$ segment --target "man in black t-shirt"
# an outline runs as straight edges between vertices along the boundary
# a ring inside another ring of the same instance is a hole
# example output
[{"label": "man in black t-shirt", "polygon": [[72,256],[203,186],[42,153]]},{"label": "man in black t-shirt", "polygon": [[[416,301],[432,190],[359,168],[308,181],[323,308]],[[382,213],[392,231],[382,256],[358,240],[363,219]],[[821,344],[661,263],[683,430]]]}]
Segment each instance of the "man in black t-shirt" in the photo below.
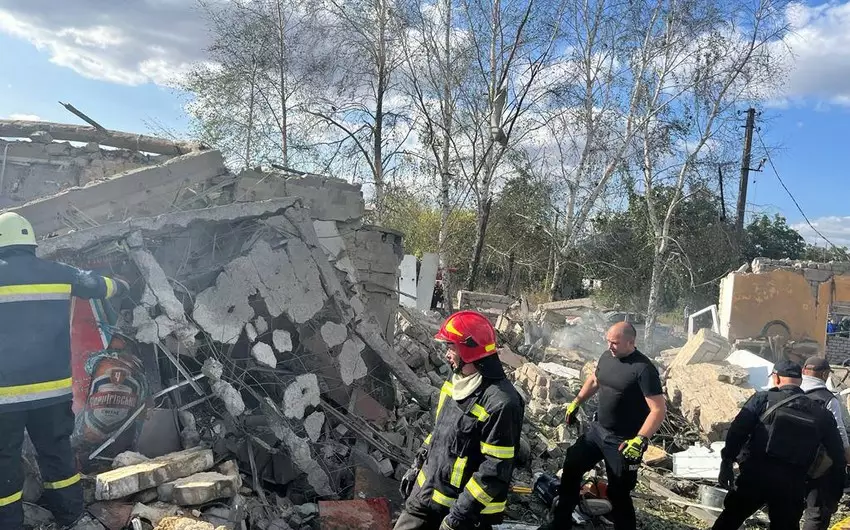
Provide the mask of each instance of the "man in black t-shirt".
[{"label": "man in black t-shirt", "polygon": [[552,521],[540,529],[569,530],[572,526],[572,513],[578,503],[583,476],[601,460],[605,460],[608,483],[607,494],[613,508],[611,516],[616,530],[636,530],[636,517],[630,494],[637,482],[637,472],[643,454],[648,447],[649,439],[659,428],[666,414],[666,405],[658,372],[650,360],[635,348],[636,331],[632,325],[621,321],[610,328],[605,336],[609,347],[600,357],[595,374],[589,378],[567,410],[567,425],[574,424],[580,405],[598,393],[598,410],[596,420],[589,425],[585,433],[568,449],[563,467],[558,504]]}]

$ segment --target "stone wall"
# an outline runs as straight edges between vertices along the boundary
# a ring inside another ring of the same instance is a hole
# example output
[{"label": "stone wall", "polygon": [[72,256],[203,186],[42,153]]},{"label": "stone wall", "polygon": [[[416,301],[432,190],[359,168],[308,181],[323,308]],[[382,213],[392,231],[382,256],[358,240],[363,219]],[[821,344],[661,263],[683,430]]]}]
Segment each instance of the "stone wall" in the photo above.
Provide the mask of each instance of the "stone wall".
[{"label": "stone wall", "polygon": [[91,143],[79,147],[67,142],[40,143],[35,141],[10,141],[0,140],[0,208],[24,203],[37,198],[52,195],[70,187],[81,186],[131,169],[158,164],[165,161],[170,157],[161,155],[149,155],[135,151],[108,149],[101,149],[97,143]]}]

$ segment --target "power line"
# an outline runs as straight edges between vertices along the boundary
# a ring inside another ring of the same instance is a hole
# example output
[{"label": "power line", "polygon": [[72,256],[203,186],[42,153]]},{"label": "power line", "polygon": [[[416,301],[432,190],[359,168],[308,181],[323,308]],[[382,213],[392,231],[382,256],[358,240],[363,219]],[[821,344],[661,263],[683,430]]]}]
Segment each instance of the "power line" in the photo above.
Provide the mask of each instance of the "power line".
[{"label": "power line", "polygon": [[765,156],[777,179],[792,201],[810,228],[825,241],[834,248],[839,250],[843,250],[842,247],[839,247],[833,243],[816,228],[811,222],[794,196],[790,191],[780,176],[770,154],[762,137],[759,129],[756,129],[759,141],[765,153]]}]

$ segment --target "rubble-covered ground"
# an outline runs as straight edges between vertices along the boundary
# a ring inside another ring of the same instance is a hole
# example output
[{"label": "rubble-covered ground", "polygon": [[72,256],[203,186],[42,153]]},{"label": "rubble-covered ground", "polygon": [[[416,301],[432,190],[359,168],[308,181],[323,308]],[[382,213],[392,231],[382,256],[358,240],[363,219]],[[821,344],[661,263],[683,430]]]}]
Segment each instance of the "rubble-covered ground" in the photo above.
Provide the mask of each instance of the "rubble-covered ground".
[{"label": "rubble-covered ground", "polygon": [[[220,529],[292,530],[350,528],[388,529],[401,506],[397,482],[432,426],[434,395],[450,371],[432,338],[445,315],[429,311],[430,299],[399,305],[399,269],[403,256],[403,234],[364,224],[365,206],[360,188],[342,181],[287,171],[230,173],[220,153],[197,145],[54,124],[20,126],[31,141],[0,141],[7,155],[3,206],[30,219],[40,237],[39,255],[128,280],[130,295],[107,302],[75,302],[72,317],[72,358],[77,425],[74,436],[91,521],[81,530]],[[714,512],[700,506],[699,487],[715,484],[717,455],[702,448],[722,440],[742,401],[763,385],[776,341],[757,341],[735,348],[711,330],[701,330],[688,343],[679,331],[659,327],[651,354],[663,373],[671,409],[648,454],[635,497],[644,529],[707,528]],[[454,307],[475,309],[489,315],[500,334],[500,357],[510,377],[526,399],[527,407],[514,486],[530,488],[537,473],[556,473],[577,432],[563,425],[564,412],[602,351],[605,328],[624,315],[584,300],[532,305],[506,296],[460,291]],[[50,514],[34,504],[43,492],[32,448],[25,450],[27,519],[33,528],[51,529]],[[548,511],[535,494],[511,493],[507,516],[512,520],[536,526]],[[584,422],[593,414],[593,401],[582,408]],[[418,293],[430,293],[432,285],[415,286]],[[77,148],[62,139],[88,143]]]}]

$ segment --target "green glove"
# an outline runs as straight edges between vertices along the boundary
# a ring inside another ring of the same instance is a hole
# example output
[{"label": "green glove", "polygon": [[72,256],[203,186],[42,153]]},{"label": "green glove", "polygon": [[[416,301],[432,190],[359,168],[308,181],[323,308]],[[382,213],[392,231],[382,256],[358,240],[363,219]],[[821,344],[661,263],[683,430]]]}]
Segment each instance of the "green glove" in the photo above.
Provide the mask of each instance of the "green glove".
[{"label": "green glove", "polygon": [[566,410],[566,423],[569,427],[577,422],[576,417],[578,412],[580,408],[580,403],[576,401],[572,401],[568,406]]},{"label": "green glove", "polygon": [[625,441],[619,446],[620,453],[621,452],[626,460],[635,462],[639,462],[647,449],[649,444],[648,440],[644,437],[640,435]]}]

